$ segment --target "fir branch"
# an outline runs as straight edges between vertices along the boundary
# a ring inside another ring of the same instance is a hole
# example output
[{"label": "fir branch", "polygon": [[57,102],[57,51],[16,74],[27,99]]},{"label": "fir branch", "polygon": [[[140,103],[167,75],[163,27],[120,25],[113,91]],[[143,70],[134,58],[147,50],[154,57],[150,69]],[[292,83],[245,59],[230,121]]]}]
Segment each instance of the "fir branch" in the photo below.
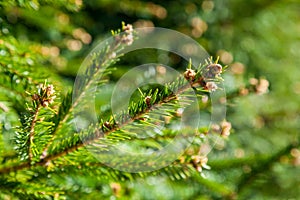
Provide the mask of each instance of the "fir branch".
[{"label": "fir branch", "polygon": [[252,165],[262,162],[268,158],[269,156],[268,154],[265,154],[261,155],[256,155],[240,158],[219,159],[209,161],[209,165],[215,170],[220,170],[238,168],[247,165],[249,166]]},{"label": "fir branch", "polygon": [[[166,176],[173,180],[186,179],[192,175],[190,174],[199,173],[195,168],[189,161],[185,162],[175,162],[165,167],[155,171],[150,172],[146,172],[132,173],[115,170],[109,167],[104,164],[99,162],[94,158],[94,160],[90,161],[81,160],[73,163],[69,161],[66,165],[67,158],[62,161],[55,163],[56,168],[50,168],[46,175],[53,174],[59,174],[64,172],[62,171],[68,171],[68,173],[76,173],[79,168],[81,174],[90,175],[91,170],[93,173],[92,177],[97,178],[101,178],[103,181],[103,177],[111,178],[116,181],[120,181],[131,180],[135,178],[151,176],[156,175]],[[44,178],[43,174],[41,174],[40,178]],[[46,173],[45,171],[40,173]]]},{"label": "fir branch", "polygon": [[14,99],[12,98],[21,99],[27,99],[28,97],[28,95],[25,95],[25,93],[20,92],[13,89],[4,85],[0,85],[1,91],[2,92],[6,93],[9,98]]},{"label": "fir branch", "polygon": [[69,114],[68,113],[72,112],[72,93],[68,93],[63,100],[61,104],[58,112],[56,116],[55,117],[56,120],[54,129],[52,131],[52,136],[50,140],[43,150],[41,155],[40,159],[44,159],[47,155],[47,152],[50,145],[51,145],[55,138],[55,136],[58,130],[60,130],[60,129],[67,120],[69,118]]},{"label": "fir branch", "polygon": [[256,179],[259,174],[263,173],[271,168],[275,162],[276,162],[283,156],[290,153],[291,149],[296,148],[298,148],[300,145],[300,138],[298,138],[298,141],[296,141],[288,145],[266,159],[258,163],[255,163],[256,165],[252,167],[251,173],[245,174],[241,177],[239,182],[237,185],[237,193],[240,193],[245,187]]},{"label": "fir branch", "polygon": [[[16,76],[21,79],[26,80],[27,85],[28,84],[32,84],[37,85],[40,83],[37,80],[32,78],[29,73],[26,76],[25,74],[18,71],[12,68],[10,68],[6,65],[0,63],[1,66],[5,69],[4,72],[5,73],[11,77],[14,76]],[[28,72],[27,69],[24,71]]]},{"label": "fir branch", "polygon": [[33,118],[31,122],[29,133],[28,144],[29,142],[29,149],[28,147],[29,152],[28,153],[30,162],[32,160],[33,156],[32,148],[34,144],[33,142],[34,142],[35,127],[38,117],[38,116],[41,106],[39,103],[36,108],[34,109],[36,109],[33,115]]},{"label": "fir branch", "polygon": [[236,199],[237,195],[234,190],[226,185],[223,184],[210,179],[206,178],[203,177],[198,174],[194,174],[193,177],[196,181],[207,188],[214,193],[219,195],[223,198],[221,199],[226,199],[231,200]]},{"label": "fir branch", "polygon": [[[56,125],[52,133],[52,137],[48,143],[48,144],[44,149],[40,158],[40,159],[44,159],[48,155],[48,151],[50,147],[56,138],[58,132],[67,121],[70,117],[74,109],[84,97],[86,93],[93,85],[93,84],[97,83],[98,79],[97,77],[101,74],[104,75],[110,72],[111,68],[105,67],[111,65],[115,62],[123,55],[121,54],[116,54],[126,45],[130,45],[133,40],[133,32],[131,24],[126,25],[122,22],[122,30],[127,33],[121,36],[117,35],[119,31],[113,32],[115,41],[111,46],[107,46],[107,49],[104,50],[104,52],[99,52],[103,54],[100,64],[97,60],[92,60],[93,63],[92,66],[86,69],[85,74],[89,76],[85,78],[88,80],[84,83],[84,87],[79,90],[80,94],[77,96],[73,102],[71,102],[71,93],[67,94],[61,106],[57,117],[58,117],[59,121],[57,121]],[[128,41],[123,39],[129,38],[127,37],[132,35],[132,41]],[[101,84],[107,83],[106,81],[102,81]]]},{"label": "fir branch", "polygon": [[[117,127],[116,124],[111,124],[109,128],[105,123],[100,124],[100,129],[96,128],[84,143],[79,140],[75,143],[68,147],[49,156],[49,154],[39,161],[30,165],[30,162],[25,162],[19,165],[15,166],[11,166],[4,168],[0,169],[0,174],[23,169],[30,167],[43,165],[77,150],[103,137],[121,129],[123,127],[137,120],[140,120],[145,114],[150,112],[152,109],[148,106],[146,102],[143,105],[139,104],[140,109],[135,109],[134,115],[130,118],[120,124]],[[158,107],[166,103],[173,101],[177,96],[193,86],[201,84],[201,88],[206,86],[203,84],[203,78],[200,71],[198,71],[196,76],[191,79],[187,84],[183,84],[182,79],[179,79],[179,87],[177,82],[177,89],[176,87],[176,83],[170,84],[164,87],[167,88],[172,88],[172,91],[176,91],[176,93],[171,92],[167,93],[158,93],[157,95],[161,97],[161,99],[158,98],[152,105],[153,108]],[[143,98],[140,102],[144,102]],[[166,91],[166,89],[162,91]]]},{"label": "fir branch", "polygon": [[47,119],[54,114],[48,111],[51,110],[48,106],[54,102],[55,97],[55,91],[53,85],[46,84],[46,81],[44,84],[40,84],[37,93],[31,94],[32,101],[32,105],[27,104],[27,112],[21,117],[22,126],[18,128],[18,131],[16,132],[15,145],[16,143],[15,149],[17,149],[22,161],[28,158],[31,163],[34,157],[39,154],[39,149],[43,146],[48,134],[47,135],[47,130],[52,126],[52,122],[47,122]]}]

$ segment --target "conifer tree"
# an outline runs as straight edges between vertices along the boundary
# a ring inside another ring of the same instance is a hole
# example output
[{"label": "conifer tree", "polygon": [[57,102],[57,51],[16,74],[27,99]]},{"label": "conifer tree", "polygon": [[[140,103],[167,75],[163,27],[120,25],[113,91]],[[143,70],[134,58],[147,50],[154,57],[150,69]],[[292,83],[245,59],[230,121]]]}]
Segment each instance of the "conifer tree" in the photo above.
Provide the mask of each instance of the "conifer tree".
[{"label": "conifer tree", "polygon": [[[214,94],[225,91],[222,86],[226,75],[228,52],[219,51],[216,58],[208,58],[200,63],[192,59],[175,63],[175,67],[180,73],[176,79],[159,86],[154,84],[136,88],[130,99],[128,107],[116,114],[107,99],[120,77],[125,73],[130,61],[137,62],[134,55],[127,56],[121,52],[140,38],[131,24],[122,23],[120,28],[111,26],[106,32],[108,36],[110,28],[115,28],[111,35],[112,41],[104,44],[104,48],[90,55],[88,64],[75,81],[75,89],[72,79],[82,61],[79,55],[91,48],[92,35],[78,25],[81,18],[78,14],[84,5],[80,0],[69,1],[65,0],[54,1],[38,0],[9,0],[0,2],[0,21],[1,25],[0,38],[0,166],[0,199],[109,199],[113,198],[128,199],[147,198],[147,195],[135,196],[138,189],[142,193],[153,192],[156,198],[167,199],[197,199],[202,193],[204,199],[236,199],[259,176],[266,170],[271,169],[274,163],[290,154],[295,158],[299,157],[299,142],[294,142],[271,154],[252,157],[221,159],[222,155],[210,161],[211,154],[203,153],[213,145],[220,149],[229,141],[232,123],[223,118],[215,122],[197,125],[197,129],[187,127],[178,131],[177,126],[183,121],[188,125],[192,124],[194,115],[183,114],[183,110],[191,108],[203,116],[212,115],[214,101],[227,106],[236,99],[252,94],[261,95],[268,91],[269,83],[265,78],[253,78],[227,91],[227,100],[221,97],[213,100]],[[152,15],[158,19],[163,19],[167,12],[164,7],[157,4],[138,1],[138,5],[128,1],[122,8],[126,11]],[[172,153],[158,159],[153,156],[142,156],[135,161],[125,153],[128,151],[140,153],[141,148],[145,155],[161,150],[169,144]],[[192,35],[197,37],[205,32],[205,22],[195,17],[192,21],[193,30]],[[97,99],[96,118],[86,125],[84,120],[92,118],[88,113],[94,109],[89,103],[89,99]],[[240,177],[227,186],[220,174],[223,169],[230,169],[228,177]],[[164,192],[169,184],[178,189],[180,197],[168,196]],[[238,76],[243,68],[242,63],[234,63],[231,70]],[[203,9],[210,10],[211,1],[205,1],[202,5]],[[109,3],[98,3],[105,8],[118,4],[113,1]],[[149,183],[160,185],[162,190],[155,191]],[[152,60],[153,53],[146,52],[142,57]],[[149,188],[140,188],[139,183],[146,180]],[[154,65],[157,71],[165,72],[164,66]],[[237,171],[241,166],[246,173],[240,175]],[[193,5],[186,6],[185,10],[194,10]],[[165,128],[158,131],[152,131],[161,125]],[[170,60],[176,61],[177,57],[172,54]],[[87,28],[93,22],[86,20]],[[142,20],[135,24],[150,23]],[[85,5],[93,7],[92,1]],[[94,88],[103,88],[100,92]],[[183,142],[174,143],[176,139]]]}]

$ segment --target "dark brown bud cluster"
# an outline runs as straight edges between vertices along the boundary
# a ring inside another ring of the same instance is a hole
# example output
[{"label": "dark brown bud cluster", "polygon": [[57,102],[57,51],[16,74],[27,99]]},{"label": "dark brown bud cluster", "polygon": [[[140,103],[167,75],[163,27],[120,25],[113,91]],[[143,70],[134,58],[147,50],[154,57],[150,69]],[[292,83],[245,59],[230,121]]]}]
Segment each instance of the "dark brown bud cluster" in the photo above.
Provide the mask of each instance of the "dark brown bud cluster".
[{"label": "dark brown bud cluster", "polygon": [[221,65],[216,63],[211,63],[213,64],[209,64],[206,68],[205,70],[204,68],[203,77],[206,78],[212,79],[218,77],[222,72],[222,67]]},{"label": "dark brown bud cluster", "polygon": [[187,79],[189,81],[193,81],[195,79],[196,73],[193,69],[187,69],[184,74],[185,79]]},{"label": "dark brown bud cluster", "polygon": [[148,108],[152,107],[151,106],[151,96],[146,96],[145,98],[145,102]]},{"label": "dark brown bud cluster", "polygon": [[206,68],[202,71],[202,76],[201,76],[198,78],[196,78],[197,73],[192,69],[187,69],[184,74],[185,79],[189,81],[193,87],[199,86],[199,85],[204,88],[204,89],[209,91],[212,92],[218,89],[218,87],[216,83],[212,80],[214,79],[218,77],[219,77],[222,72],[222,66],[219,64],[210,62]]},{"label": "dark brown bud cluster", "polygon": [[120,42],[123,44],[129,45],[128,46],[132,44],[134,40],[133,32],[133,28],[131,24],[127,24],[126,26],[123,22],[122,29],[123,32],[124,30],[124,34],[117,35],[115,38],[116,42]]},{"label": "dark brown bud cluster", "polygon": [[216,83],[212,81],[208,81],[210,82],[206,82],[205,89],[207,89],[209,91],[214,91],[218,89],[218,87]]},{"label": "dark brown bud cluster", "polygon": [[38,104],[44,106],[42,107],[47,107],[54,102],[55,97],[56,99],[55,93],[54,86],[50,84],[46,85],[47,84],[40,84],[38,89],[38,93],[32,95],[32,100],[38,103]]},{"label": "dark brown bud cluster", "polygon": [[118,124],[118,122],[113,121],[115,120],[111,120],[109,121],[105,121],[102,125],[102,131],[106,132],[107,131],[117,128]]},{"label": "dark brown bud cluster", "polygon": [[110,122],[107,121],[103,123],[103,126],[109,129],[113,128],[112,127],[112,124],[111,126]]}]

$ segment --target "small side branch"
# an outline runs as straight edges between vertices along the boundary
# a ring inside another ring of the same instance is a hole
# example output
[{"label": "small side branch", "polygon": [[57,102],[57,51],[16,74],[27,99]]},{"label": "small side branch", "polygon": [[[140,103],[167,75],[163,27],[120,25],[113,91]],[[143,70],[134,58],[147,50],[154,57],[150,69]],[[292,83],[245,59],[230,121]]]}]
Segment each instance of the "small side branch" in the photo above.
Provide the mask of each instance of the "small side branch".
[{"label": "small side branch", "polygon": [[30,123],[29,134],[28,141],[29,147],[28,151],[29,161],[33,161],[32,160],[34,156],[33,150],[34,148],[34,143],[35,129],[38,118],[39,112],[42,107],[47,107],[54,102],[55,97],[56,99],[55,93],[54,86],[50,84],[47,85],[46,82],[44,84],[40,84],[39,87],[38,92],[32,95],[33,107],[28,109],[33,110],[35,110],[34,111],[31,122]]},{"label": "small side branch", "polygon": [[29,143],[29,151],[28,149],[29,160],[31,161],[33,157],[33,154],[32,150],[34,137],[35,131],[35,126],[37,121],[40,108],[41,108],[39,104],[36,108],[36,109],[34,113],[30,128],[28,141]]},{"label": "small side branch", "polygon": [[[123,56],[123,54],[117,55],[116,51],[117,52],[123,47],[127,45],[131,45],[134,39],[132,25],[128,24],[129,25],[125,25],[123,22],[122,27],[122,31],[125,31],[125,34],[121,35],[118,35],[118,32],[113,32],[114,38],[115,38],[115,42],[107,48],[107,52],[105,52],[102,56],[99,63],[93,67],[89,67],[86,72],[87,74],[91,73],[92,75],[89,76],[86,81],[85,85],[80,91],[80,93],[72,103],[67,110],[67,111],[64,112],[62,117],[53,131],[52,136],[52,137],[46,146],[43,150],[40,158],[41,160],[45,159],[48,155],[48,151],[50,147],[53,142],[57,137],[57,133],[70,117],[74,109],[82,99],[84,96],[86,91],[94,85],[97,80],[98,79],[94,78],[100,76],[98,75],[105,72],[105,66],[111,64],[111,61],[114,60],[116,61],[119,57]],[[92,73],[90,72],[93,71]]]}]

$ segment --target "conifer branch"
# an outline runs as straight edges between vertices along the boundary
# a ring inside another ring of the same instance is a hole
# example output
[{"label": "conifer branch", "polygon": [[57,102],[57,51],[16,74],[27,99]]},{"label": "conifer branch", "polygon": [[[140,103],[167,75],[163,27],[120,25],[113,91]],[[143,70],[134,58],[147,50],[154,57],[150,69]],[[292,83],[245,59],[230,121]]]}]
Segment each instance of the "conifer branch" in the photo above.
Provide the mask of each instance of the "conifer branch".
[{"label": "conifer branch", "polygon": [[[51,146],[56,137],[57,133],[66,122],[69,118],[73,111],[73,110],[79,103],[85,95],[86,91],[96,82],[97,82],[97,76],[102,73],[105,73],[107,69],[104,67],[113,62],[117,61],[118,58],[122,56],[123,55],[118,55],[116,52],[125,45],[130,45],[133,41],[133,30],[131,25],[130,24],[126,25],[122,22],[122,30],[126,32],[126,34],[121,37],[118,35],[115,36],[115,41],[112,46],[108,46],[107,49],[108,51],[103,53],[105,53],[103,57],[100,62],[96,64],[96,65],[86,69],[86,74],[89,74],[90,71],[93,71],[93,74],[91,74],[84,86],[85,87],[81,89],[79,96],[75,98],[75,99],[68,108],[63,114],[62,118],[59,120],[52,133],[52,137],[45,148],[44,149],[41,155],[40,159],[44,159],[48,154],[49,147]],[[113,32],[113,35],[118,34],[117,30],[116,32]],[[130,38],[132,39],[129,41],[123,39]],[[104,84],[104,82],[101,83]],[[60,117],[62,116],[57,116]]]},{"label": "conifer branch", "polygon": [[279,151],[258,163],[254,163],[257,164],[252,168],[251,172],[242,176],[237,186],[237,193],[240,193],[245,187],[256,179],[258,175],[270,169],[276,161],[277,161],[283,156],[290,153],[291,149],[296,148],[298,148],[300,145],[300,138],[298,138],[298,141],[296,141],[288,145],[280,150]]},{"label": "conifer branch", "polygon": [[9,73],[17,76],[21,79],[24,79],[28,82],[26,83],[31,83],[35,85],[37,85],[40,83],[31,77],[27,75],[25,75],[21,73],[14,69],[9,68],[5,65],[0,63],[2,67],[7,71],[5,72],[9,72]]},{"label": "conifer branch", "polygon": [[6,92],[11,96],[13,94],[15,95],[17,99],[23,99],[25,98],[26,100],[27,96],[25,94],[18,91],[12,89],[6,86],[2,85],[0,85],[1,91],[4,92],[2,91]]},{"label": "conifer branch", "polygon": [[30,162],[31,161],[33,157],[32,148],[34,144],[34,139],[35,127],[38,117],[39,111],[41,107],[40,104],[38,104],[35,111],[33,115],[33,118],[31,122],[29,133],[28,144],[29,142],[29,147],[28,152]]},{"label": "conifer branch", "polygon": [[203,177],[198,174],[195,174],[193,177],[198,183],[204,186],[210,190],[211,191],[221,196],[222,198],[223,199],[232,200],[236,199],[237,195],[237,193],[231,188],[224,184],[208,179]]},{"label": "conifer branch", "polygon": [[[45,108],[47,107],[54,102],[55,97],[55,91],[53,85],[47,85],[46,82],[44,84],[40,84],[37,92],[32,95],[31,94],[32,102],[32,106],[28,106],[28,108],[27,109],[32,116],[26,117],[26,114],[23,119],[24,123],[24,127],[20,129],[20,133],[18,134],[19,140],[17,143],[21,146],[17,146],[22,150],[26,150],[24,148],[28,149],[28,153],[20,151],[20,156],[26,159],[28,155],[29,162],[30,161],[31,162],[38,152],[40,147],[34,144],[34,142],[36,134],[36,128],[38,120],[41,120],[41,125],[45,128],[49,126],[50,125],[46,123],[48,122],[43,122],[43,118],[40,117],[40,112],[43,107]],[[40,135],[38,139],[41,139],[41,135],[45,135],[46,136],[48,134],[43,134],[37,133]],[[42,142],[38,144],[42,146]]]},{"label": "conifer branch", "polygon": [[[96,128],[94,132],[84,142],[84,143],[80,140],[68,147],[62,150],[51,155],[48,155],[41,159],[41,160],[30,165],[30,162],[26,162],[21,164],[17,166],[13,166],[0,169],[0,174],[23,169],[30,167],[38,166],[43,165],[52,161],[58,158],[62,157],[83,147],[90,144],[95,141],[103,137],[121,129],[125,126],[135,121],[136,120],[140,120],[144,115],[148,113],[152,110],[164,104],[166,104],[176,99],[178,95],[191,88],[192,87],[201,85],[200,86],[202,89],[199,90],[207,90],[206,86],[205,79],[202,75],[202,71],[198,71],[191,77],[187,77],[185,72],[185,78],[189,81],[185,84],[182,78],[177,81],[182,84],[176,89],[176,93],[170,92],[165,95],[161,94],[162,99],[158,99],[149,107],[145,101],[144,106],[138,105],[144,109],[135,111],[137,112],[125,121],[122,122],[122,124],[113,124],[101,123],[100,128]],[[177,83],[172,83],[174,84],[164,86],[168,89],[168,86],[175,88]],[[144,102],[144,98],[141,98],[142,102]]]}]

